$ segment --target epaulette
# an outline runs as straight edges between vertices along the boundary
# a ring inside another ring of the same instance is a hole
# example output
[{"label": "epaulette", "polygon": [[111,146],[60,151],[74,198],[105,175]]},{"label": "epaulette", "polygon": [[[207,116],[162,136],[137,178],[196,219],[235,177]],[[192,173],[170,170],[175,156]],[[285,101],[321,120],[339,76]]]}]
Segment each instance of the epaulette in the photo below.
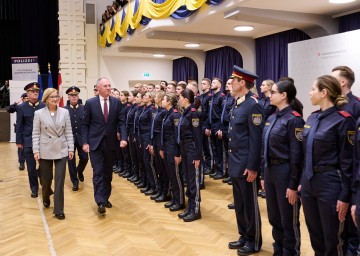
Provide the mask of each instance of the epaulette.
[{"label": "epaulette", "polygon": [[195,108],[191,108],[191,112],[196,112],[197,110]]},{"label": "epaulette", "polygon": [[208,96],[212,96],[211,92],[210,94],[209,92]]},{"label": "epaulette", "polygon": [[254,94],[253,96],[250,97],[253,98],[256,102],[257,104],[258,102],[257,96],[256,98]]},{"label": "epaulette", "polygon": [[291,113],[295,116],[297,117],[301,117],[301,115],[296,111],[292,111]]},{"label": "epaulette", "polygon": [[223,93],[221,93],[221,96],[225,96],[225,94]]},{"label": "epaulette", "polygon": [[129,107],[132,105],[129,103],[126,105]]},{"label": "epaulette", "polygon": [[153,106],[151,106],[154,110],[156,107],[152,105]]},{"label": "epaulette", "polygon": [[178,110],[176,109],[173,110],[174,113],[178,113]]},{"label": "epaulette", "polygon": [[360,97],[356,97],[357,100],[360,101]]},{"label": "epaulette", "polygon": [[345,117],[348,117],[352,115],[345,111],[338,111],[339,114]]}]

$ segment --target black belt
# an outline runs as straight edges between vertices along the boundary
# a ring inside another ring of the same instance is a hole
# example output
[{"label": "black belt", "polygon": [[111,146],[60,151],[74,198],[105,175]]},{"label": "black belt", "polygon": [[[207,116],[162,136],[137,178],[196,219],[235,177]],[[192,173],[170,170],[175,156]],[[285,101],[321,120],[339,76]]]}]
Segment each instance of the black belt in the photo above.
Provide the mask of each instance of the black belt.
[{"label": "black belt", "polygon": [[187,138],[189,139],[180,140],[180,143],[183,144],[195,142],[194,141],[192,138]]},{"label": "black belt", "polygon": [[337,165],[328,165],[326,166],[313,166],[313,172],[316,173],[329,171],[338,170],[339,168],[339,166]]},{"label": "black belt", "polygon": [[269,163],[271,164],[269,165],[276,165],[280,164],[289,163],[289,160],[287,159],[270,159]]}]

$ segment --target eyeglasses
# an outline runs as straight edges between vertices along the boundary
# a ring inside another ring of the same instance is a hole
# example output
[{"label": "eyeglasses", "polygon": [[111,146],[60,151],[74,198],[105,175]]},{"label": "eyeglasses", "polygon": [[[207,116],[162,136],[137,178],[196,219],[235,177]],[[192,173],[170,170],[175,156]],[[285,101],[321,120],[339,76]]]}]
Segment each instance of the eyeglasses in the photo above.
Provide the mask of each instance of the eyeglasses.
[{"label": "eyeglasses", "polygon": [[60,98],[60,96],[49,96],[50,99],[56,99]]}]

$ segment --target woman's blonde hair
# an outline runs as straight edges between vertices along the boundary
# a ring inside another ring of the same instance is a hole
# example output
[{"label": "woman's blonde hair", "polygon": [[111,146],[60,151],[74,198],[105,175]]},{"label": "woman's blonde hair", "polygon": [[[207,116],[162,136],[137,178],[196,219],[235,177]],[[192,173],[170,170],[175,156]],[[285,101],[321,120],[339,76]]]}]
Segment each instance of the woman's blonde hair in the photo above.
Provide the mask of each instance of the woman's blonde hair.
[{"label": "woman's blonde hair", "polygon": [[50,95],[51,93],[56,92],[58,95],[58,90],[57,90],[53,88],[48,88],[43,92],[42,101],[44,103],[46,103],[46,101]]},{"label": "woman's blonde hair", "polygon": [[338,107],[345,105],[348,101],[347,97],[342,95],[341,87],[337,79],[329,75],[323,75],[325,76],[321,76],[316,79],[316,85],[321,92],[324,89],[326,89],[330,100],[332,103]]}]

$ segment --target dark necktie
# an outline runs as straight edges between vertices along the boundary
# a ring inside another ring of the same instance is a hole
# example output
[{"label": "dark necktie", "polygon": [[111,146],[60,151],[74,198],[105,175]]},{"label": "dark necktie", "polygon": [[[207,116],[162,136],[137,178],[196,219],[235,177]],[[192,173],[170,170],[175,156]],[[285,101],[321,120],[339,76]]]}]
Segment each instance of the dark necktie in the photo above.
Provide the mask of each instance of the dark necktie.
[{"label": "dark necktie", "polygon": [[107,99],[104,99],[104,120],[106,124],[108,120],[108,110]]},{"label": "dark necktie", "polygon": [[161,146],[164,147],[164,123],[167,117],[166,115],[162,121],[161,134]]},{"label": "dark necktie", "polygon": [[318,114],[316,118],[314,123],[310,129],[310,132],[309,132],[306,144],[306,160],[305,171],[306,177],[310,180],[313,175],[313,147],[314,137],[319,124],[321,118],[321,114]]},{"label": "dark necktie", "polygon": [[159,108],[158,110],[155,114],[152,121],[151,132],[151,139],[153,139],[154,135],[154,130],[155,120],[159,112]]},{"label": "dark necktie", "polygon": [[224,119],[225,112],[228,98],[228,95],[227,95],[225,100],[223,102],[223,107],[221,115],[221,123],[223,123]]},{"label": "dark necktie", "polygon": [[269,138],[271,130],[278,119],[278,115],[276,113],[274,121],[271,123],[267,130],[265,134],[264,141],[264,163],[265,171],[268,167],[268,148]]},{"label": "dark necktie", "polygon": [[212,119],[213,105],[214,100],[215,96],[215,94],[213,94],[211,100],[209,112],[209,118],[208,116],[209,120],[209,123],[212,124]]},{"label": "dark necktie", "polygon": [[183,117],[184,116],[181,116],[179,121],[177,129],[178,129],[177,139],[177,143],[180,144],[180,130],[182,129],[180,129]]}]

